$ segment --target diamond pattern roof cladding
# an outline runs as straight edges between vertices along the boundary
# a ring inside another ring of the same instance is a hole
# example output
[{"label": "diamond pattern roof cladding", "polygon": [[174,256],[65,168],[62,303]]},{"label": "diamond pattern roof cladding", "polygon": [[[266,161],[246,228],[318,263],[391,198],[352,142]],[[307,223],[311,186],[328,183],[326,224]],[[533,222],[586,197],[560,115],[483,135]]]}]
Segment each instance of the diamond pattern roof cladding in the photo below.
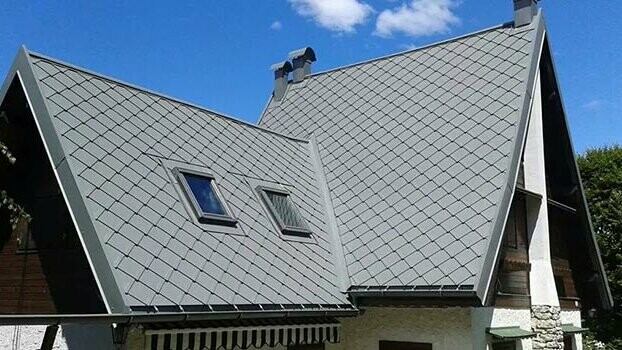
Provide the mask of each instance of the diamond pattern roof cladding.
[{"label": "diamond pattern roof cladding", "polygon": [[535,36],[533,28],[504,27],[486,31],[437,45],[314,75],[297,85],[290,85],[282,102],[270,101],[260,123],[270,129],[300,137],[316,135],[342,242],[350,281],[353,286],[406,286],[441,285],[466,286],[475,284],[482,265],[498,204],[501,198],[516,134],[520,107],[530,66],[530,44]]},{"label": "diamond pattern roof cladding", "polygon": [[[337,286],[326,225],[324,204],[318,185],[308,143],[254,127],[195,107],[147,92],[44,58],[32,55],[33,65],[69,164],[83,197],[125,302],[129,306],[153,306],[236,304],[349,304]],[[213,232],[193,221],[184,207],[178,192],[163,164],[162,159],[202,166],[218,179],[218,185],[234,216],[238,219],[242,235]],[[282,239],[254,194],[250,179],[258,179],[286,185],[310,227],[317,244],[294,242]]]}]

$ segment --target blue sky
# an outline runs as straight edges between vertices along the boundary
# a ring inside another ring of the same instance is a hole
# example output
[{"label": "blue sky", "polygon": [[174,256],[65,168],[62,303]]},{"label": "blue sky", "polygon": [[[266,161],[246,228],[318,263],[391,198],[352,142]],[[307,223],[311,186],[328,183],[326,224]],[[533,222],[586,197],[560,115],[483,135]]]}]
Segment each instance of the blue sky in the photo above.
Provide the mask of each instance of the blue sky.
[{"label": "blue sky", "polygon": [[[70,0],[45,1],[3,0],[0,6],[0,75],[5,75],[20,45],[25,44],[29,49],[252,122],[256,121],[272,90],[272,74],[267,67],[286,58],[288,51],[311,45],[319,56],[313,70],[323,70],[404,50],[499,24],[512,20],[512,1],[436,0],[297,0],[158,1],[120,1]],[[607,0],[580,1],[544,0],[541,4],[544,9],[576,150],[581,152],[590,147],[622,142],[622,2]]]}]

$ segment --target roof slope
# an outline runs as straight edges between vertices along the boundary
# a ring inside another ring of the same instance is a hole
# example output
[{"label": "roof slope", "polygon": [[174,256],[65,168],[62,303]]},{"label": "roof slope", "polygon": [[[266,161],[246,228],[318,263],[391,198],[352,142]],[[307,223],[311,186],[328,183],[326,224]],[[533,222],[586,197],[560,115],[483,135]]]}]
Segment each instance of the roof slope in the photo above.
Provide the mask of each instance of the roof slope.
[{"label": "roof slope", "polygon": [[511,171],[516,151],[522,142],[519,124],[526,119],[523,106],[533,70],[532,58],[540,20],[531,25],[516,29],[511,25],[499,27],[428,47],[313,75],[298,84],[291,84],[281,102],[271,101],[262,116],[261,125],[277,131],[305,138],[315,135],[323,163],[345,255],[348,275],[352,286],[390,286],[419,287],[439,286],[471,291],[479,282],[485,259],[495,259],[488,254],[496,218],[504,220],[506,208],[502,206],[508,181],[516,176]]},{"label": "roof slope", "polygon": [[[71,172],[74,176],[101,245],[125,304],[135,309],[145,306],[167,307],[234,304],[349,304],[337,286],[326,223],[326,213],[315,170],[309,142],[288,137],[165,97],[136,88],[33,53],[29,53],[33,71],[40,87]],[[233,234],[218,232],[197,224],[191,219],[167,168],[174,166],[199,167],[214,175],[225,200],[239,223],[239,230]],[[256,179],[289,189],[313,231],[316,243],[304,243],[282,240],[274,228],[254,193]]]}]

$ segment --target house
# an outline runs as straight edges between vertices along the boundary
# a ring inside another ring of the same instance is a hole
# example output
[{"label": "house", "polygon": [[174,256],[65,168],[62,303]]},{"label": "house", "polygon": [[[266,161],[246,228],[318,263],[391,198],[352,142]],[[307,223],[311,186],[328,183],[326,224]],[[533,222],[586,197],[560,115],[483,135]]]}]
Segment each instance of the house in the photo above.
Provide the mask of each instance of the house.
[{"label": "house", "polygon": [[318,73],[310,73],[316,55],[310,47],[290,53],[290,60],[273,66],[276,88],[257,126],[38,54],[22,48],[0,92],[0,137],[19,159],[14,167],[3,164],[1,182],[34,218],[20,223],[16,229],[3,226],[0,247],[0,318],[2,341],[49,350],[53,344],[70,349],[345,349],[415,350],[426,349],[581,349],[582,319],[613,305],[593,232],[572,145],[543,16],[533,0],[514,0],[515,21],[429,46]]}]

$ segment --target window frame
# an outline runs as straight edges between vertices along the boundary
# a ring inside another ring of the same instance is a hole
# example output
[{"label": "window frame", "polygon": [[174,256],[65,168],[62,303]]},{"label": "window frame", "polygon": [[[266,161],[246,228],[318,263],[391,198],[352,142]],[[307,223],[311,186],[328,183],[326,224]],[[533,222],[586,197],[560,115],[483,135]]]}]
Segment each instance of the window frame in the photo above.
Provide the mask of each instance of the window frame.
[{"label": "window frame", "polygon": [[[298,207],[291,198],[292,198],[292,194],[287,190],[259,185],[256,190],[276,223],[280,231],[283,235],[306,238],[310,237],[312,233],[310,229],[307,221],[301,213]],[[301,219],[305,226],[305,227],[290,226],[286,225],[269,197],[267,192],[270,192],[286,196],[287,200],[289,200],[292,207],[296,212],[296,215]]]},{"label": "window frame", "polygon": [[394,349],[396,348],[402,350],[407,349],[411,349],[415,350],[420,349],[434,349],[434,343],[424,342],[398,341],[384,340],[378,341],[378,349],[382,350],[389,349]]},{"label": "window frame", "polygon": [[[197,219],[200,223],[207,224],[221,225],[233,227],[237,226],[238,220],[230,214],[231,212],[226,203],[217,185],[215,176],[209,173],[179,167],[173,168],[173,173],[178,182],[181,186],[184,193]],[[199,203],[194,193],[190,187],[184,174],[201,177],[209,180],[211,188],[217,199],[225,214],[217,214],[204,212]]]}]

